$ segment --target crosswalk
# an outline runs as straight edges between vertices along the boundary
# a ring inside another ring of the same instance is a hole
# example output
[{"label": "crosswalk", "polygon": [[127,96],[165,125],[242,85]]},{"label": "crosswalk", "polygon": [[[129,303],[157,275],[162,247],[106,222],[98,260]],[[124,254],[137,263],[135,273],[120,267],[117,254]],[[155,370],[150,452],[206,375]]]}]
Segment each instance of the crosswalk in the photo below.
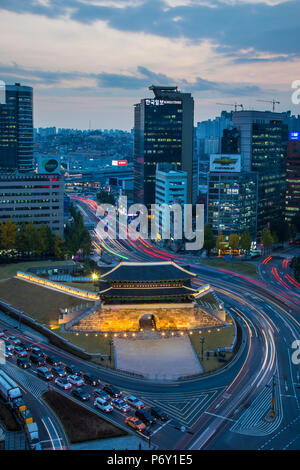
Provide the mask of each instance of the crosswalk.
[{"label": "crosswalk", "polygon": [[3,368],[13,380],[15,380],[24,391],[29,391],[35,398],[39,398],[48,388],[47,384],[42,381],[30,373],[26,373],[26,371],[21,370],[15,365],[7,362],[3,367]]},{"label": "crosswalk", "polygon": [[[215,398],[225,389],[221,387],[202,391],[196,391],[186,392],[183,397],[182,392],[164,393],[154,393],[140,392],[139,397],[147,406],[157,406],[162,409],[177,423],[188,428],[192,427],[199,418],[200,416]],[[134,394],[134,391],[126,389],[125,393],[130,394]]]},{"label": "crosswalk", "polygon": [[265,419],[267,414],[271,407],[272,389],[270,385],[268,388],[264,388],[260,394],[256,398],[251,405],[241,416],[229,430],[233,432],[246,435],[261,436],[265,436],[272,433],[277,429],[281,422],[283,414],[282,413],[282,408],[280,396],[277,389],[275,391],[275,407],[276,413],[275,418],[271,420]]}]

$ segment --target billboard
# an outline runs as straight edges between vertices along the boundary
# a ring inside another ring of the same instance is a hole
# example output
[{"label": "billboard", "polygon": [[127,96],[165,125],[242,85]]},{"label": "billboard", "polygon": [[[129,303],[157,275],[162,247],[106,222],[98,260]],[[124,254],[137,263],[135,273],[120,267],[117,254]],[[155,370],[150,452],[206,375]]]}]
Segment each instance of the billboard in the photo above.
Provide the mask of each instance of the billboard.
[{"label": "billboard", "polygon": [[300,132],[289,132],[289,140],[292,141],[300,141]]},{"label": "billboard", "polygon": [[239,154],[211,154],[210,157],[210,171],[213,172],[240,172],[241,170],[241,155]]},{"label": "billboard", "polygon": [[112,160],[112,166],[127,166],[127,160]]},{"label": "billboard", "polygon": [[54,157],[50,157],[40,156],[38,160],[38,173],[41,174],[59,174],[60,172],[60,158],[55,156]]}]

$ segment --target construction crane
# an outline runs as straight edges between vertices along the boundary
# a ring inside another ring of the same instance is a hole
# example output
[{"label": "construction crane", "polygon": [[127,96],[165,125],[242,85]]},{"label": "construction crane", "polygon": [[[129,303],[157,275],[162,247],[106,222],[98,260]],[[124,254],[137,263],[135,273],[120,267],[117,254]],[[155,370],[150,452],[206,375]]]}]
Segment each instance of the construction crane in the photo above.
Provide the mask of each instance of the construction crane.
[{"label": "construction crane", "polygon": [[275,99],[271,100],[256,100],[260,102],[271,103],[272,105],[272,109],[274,113],[275,110],[275,106],[276,104],[280,104],[280,102],[275,100]]},{"label": "construction crane", "polygon": [[218,105],[227,106],[231,106],[235,108],[235,111],[237,111],[237,108],[240,107],[242,111],[244,110],[244,106],[241,104],[236,104],[238,103],[233,104],[221,103],[215,103]]}]

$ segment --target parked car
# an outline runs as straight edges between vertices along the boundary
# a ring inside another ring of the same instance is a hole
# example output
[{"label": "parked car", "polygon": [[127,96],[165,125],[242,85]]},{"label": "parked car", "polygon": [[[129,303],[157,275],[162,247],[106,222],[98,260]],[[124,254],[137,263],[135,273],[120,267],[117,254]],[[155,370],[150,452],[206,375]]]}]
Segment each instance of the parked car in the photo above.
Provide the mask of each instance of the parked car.
[{"label": "parked car", "polygon": [[45,364],[45,360],[42,356],[35,354],[31,354],[29,358],[31,362],[39,366],[44,366]]},{"label": "parked car", "polygon": [[83,389],[73,389],[72,391],[72,395],[76,397],[78,399],[82,401],[88,401],[90,398],[90,394],[86,391]]},{"label": "parked car", "polygon": [[118,398],[122,395],[122,392],[114,386],[112,385],[106,384],[101,388],[111,396],[109,397]]},{"label": "parked car", "polygon": [[66,372],[72,375],[76,375],[79,376],[81,375],[81,371],[76,367],[73,365],[66,365],[65,368]]},{"label": "parked car", "polygon": [[134,416],[129,416],[125,419],[125,423],[132,428],[136,430],[141,432],[145,430],[146,430],[146,426],[141,420]]},{"label": "parked car", "polygon": [[9,343],[13,343],[15,345],[19,345],[21,343],[20,339],[14,336],[9,336],[8,339],[11,342]]},{"label": "parked car", "polygon": [[96,377],[89,373],[82,373],[82,377],[86,383],[90,385],[95,386],[99,385],[100,380]]},{"label": "parked car", "polygon": [[125,413],[129,411],[130,410],[130,406],[121,398],[113,398],[111,401],[112,404],[114,408],[118,409],[120,411]]},{"label": "parked car", "polygon": [[17,359],[17,365],[22,368],[25,369],[30,368],[31,366],[31,365],[30,361],[26,358],[21,357]]},{"label": "parked car", "polygon": [[112,412],[113,410],[113,406],[106,400],[102,398],[98,397],[96,397],[96,398],[94,401],[94,406],[102,411],[108,412]]},{"label": "parked car", "polygon": [[60,366],[53,366],[51,370],[52,370],[52,373],[56,376],[61,377],[65,377],[66,375],[66,371]]},{"label": "parked car", "polygon": [[19,357],[27,357],[27,351],[26,351],[20,346],[16,346],[14,349],[14,353]]},{"label": "parked car", "polygon": [[150,410],[151,414],[156,418],[162,421],[167,421],[168,419],[168,415],[162,410],[158,407],[151,407]]},{"label": "parked car", "polygon": [[67,378],[68,381],[73,385],[79,386],[83,386],[84,384],[84,383],[83,379],[76,375],[69,375]]},{"label": "parked car", "polygon": [[12,351],[9,350],[5,348],[4,354],[5,358],[9,358],[13,357],[13,355]]},{"label": "parked car", "polygon": [[96,389],[95,391],[94,389],[94,396],[99,397],[105,400],[110,400],[110,397],[104,390],[100,389]]},{"label": "parked car", "polygon": [[21,347],[26,351],[30,351],[32,346],[30,346],[32,345],[23,341],[18,345]]},{"label": "parked car", "polygon": [[151,425],[155,423],[156,422],[155,418],[151,415],[151,413],[149,409],[137,409],[135,413],[135,416],[140,419],[147,425]]},{"label": "parked car", "polygon": [[38,355],[42,357],[45,357],[45,355],[39,347],[33,346],[31,348],[31,352],[36,355]]},{"label": "parked car", "polygon": [[7,350],[12,352],[14,351],[14,347],[15,347],[12,343],[6,342],[5,341],[5,346]]},{"label": "parked car", "polygon": [[47,356],[46,358],[46,362],[51,365],[56,366],[58,366],[60,364],[60,360],[53,356]]},{"label": "parked car", "polygon": [[4,337],[5,335],[4,331],[2,330],[0,330],[0,337]]},{"label": "parked car", "polygon": [[55,380],[55,384],[59,387],[65,389],[63,390],[67,390],[72,388],[72,385],[66,378],[62,377],[57,377]]},{"label": "parked car", "polygon": [[144,403],[136,397],[134,396],[126,396],[124,399],[129,405],[137,409],[141,409],[144,408]]},{"label": "parked car", "polygon": [[49,381],[53,379],[53,375],[50,370],[46,367],[40,367],[38,368],[37,369],[37,375],[41,378],[45,379],[45,380]]}]

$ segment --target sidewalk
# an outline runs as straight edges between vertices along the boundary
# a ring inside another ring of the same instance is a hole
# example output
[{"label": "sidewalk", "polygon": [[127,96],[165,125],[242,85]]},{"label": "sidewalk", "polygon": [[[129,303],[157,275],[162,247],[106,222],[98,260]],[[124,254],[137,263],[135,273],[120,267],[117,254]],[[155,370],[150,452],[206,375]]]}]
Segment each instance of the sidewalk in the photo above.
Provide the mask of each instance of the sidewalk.
[{"label": "sidewalk", "polygon": [[[39,341],[46,343],[49,343],[49,340],[41,334],[27,325],[21,323],[21,329],[22,333],[28,334]],[[4,313],[0,310],[0,321],[6,322],[5,323],[9,326],[16,328],[17,331],[19,326],[19,321],[15,319]]]}]

